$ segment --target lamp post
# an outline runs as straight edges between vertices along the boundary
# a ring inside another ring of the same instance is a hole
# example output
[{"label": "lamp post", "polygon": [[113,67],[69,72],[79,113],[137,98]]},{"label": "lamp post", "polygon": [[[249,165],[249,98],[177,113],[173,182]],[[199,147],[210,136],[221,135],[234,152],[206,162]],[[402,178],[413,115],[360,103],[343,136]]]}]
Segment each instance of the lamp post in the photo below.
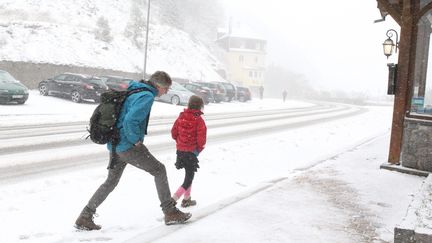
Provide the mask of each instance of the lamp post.
[{"label": "lamp post", "polygon": [[150,8],[150,4],[151,0],[148,0],[147,18],[146,23],[146,39],[144,53],[144,59],[143,74],[143,78],[145,81],[146,75],[146,70],[147,56],[148,42],[149,24]]},{"label": "lamp post", "polygon": [[[383,43],[383,48],[384,54],[387,58],[392,55],[393,51],[394,48],[396,54],[397,52],[397,51],[399,43],[398,35],[397,31],[393,29],[389,29],[386,33],[387,38],[388,37]],[[392,39],[393,35],[395,35],[396,43],[394,43]]]}]

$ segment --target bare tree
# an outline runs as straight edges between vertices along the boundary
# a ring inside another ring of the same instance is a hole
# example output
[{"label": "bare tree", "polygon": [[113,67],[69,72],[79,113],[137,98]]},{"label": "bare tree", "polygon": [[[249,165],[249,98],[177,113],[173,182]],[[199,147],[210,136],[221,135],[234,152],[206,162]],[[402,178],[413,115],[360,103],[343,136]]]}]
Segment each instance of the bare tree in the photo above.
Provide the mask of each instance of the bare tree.
[{"label": "bare tree", "polygon": [[216,36],[217,28],[222,25],[224,12],[222,7],[218,1],[210,0],[184,0],[180,1],[176,0],[165,0],[163,1],[155,1],[155,4],[159,7],[161,16],[160,17],[163,23],[167,24],[184,31],[190,34],[194,38],[198,39],[208,44],[214,42]]},{"label": "bare tree", "polygon": [[111,35],[111,29],[109,25],[108,20],[102,16],[100,16],[96,24],[97,27],[94,34],[96,39],[104,41],[109,43],[110,42],[114,39],[113,38]]},{"label": "bare tree", "polygon": [[143,46],[143,34],[146,28],[146,22],[145,15],[143,12],[144,6],[141,0],[133,0],[131,5],[131,9],[130,13],[129,20],[124,31],[124,33],[125,37],[130,38],[134,45],[141,49]]}]

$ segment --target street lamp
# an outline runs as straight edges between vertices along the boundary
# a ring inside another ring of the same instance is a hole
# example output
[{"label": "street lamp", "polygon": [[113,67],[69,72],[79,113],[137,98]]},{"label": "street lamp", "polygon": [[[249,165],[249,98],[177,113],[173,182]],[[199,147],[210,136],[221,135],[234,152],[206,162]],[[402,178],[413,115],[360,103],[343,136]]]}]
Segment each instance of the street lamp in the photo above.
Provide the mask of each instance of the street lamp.
[{"label": "street lamp", "polygon": [[145,80],[146,76],[146,67],[147,57],[148,41],[149,25],[150,7],[150,1],[152,0],[148,0],[147,18],[146,23],[146,39],[144,53],[144,59],[143,76],[143,80]]},{"label": "street lamp", "polygon": [[[392,55],[393,51],[393,49],[395,49],[395,53],[397,53],[399,42],[398,37],[398,33],[394,29],[390,29],[386,32],[386,36],[389,37],[384,41],[383,46],[383,48],[384,54],[387,58]],[[396,43],[394,43],[392,39],[393,35],[394,32]]]}]

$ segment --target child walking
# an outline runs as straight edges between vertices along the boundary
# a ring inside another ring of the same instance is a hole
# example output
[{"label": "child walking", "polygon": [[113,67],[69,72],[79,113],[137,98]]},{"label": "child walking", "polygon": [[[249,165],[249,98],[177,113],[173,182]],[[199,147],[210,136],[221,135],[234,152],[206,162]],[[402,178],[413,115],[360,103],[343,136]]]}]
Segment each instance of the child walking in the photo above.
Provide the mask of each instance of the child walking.
[{"label": "child walking", "polygon": [[172,138],[176,141],[177,157],[175,165],[177,169],[185,168],[185,176],[183,184],[179,187],[172,197],[176,202],[183,194],[183,199],[181,205],[183,207],[187,207],[196,205],[196,201],[191,199],[191,188],[195,173],[199,167],[198,155],[203,150],[206,143],[206,135],[207,129],[204,121],[201,115],[203,114],[204,102],[199,96],[194,95],[190,97],[188,104],[188,108],[183,111],[176,120],[171,130]]}]

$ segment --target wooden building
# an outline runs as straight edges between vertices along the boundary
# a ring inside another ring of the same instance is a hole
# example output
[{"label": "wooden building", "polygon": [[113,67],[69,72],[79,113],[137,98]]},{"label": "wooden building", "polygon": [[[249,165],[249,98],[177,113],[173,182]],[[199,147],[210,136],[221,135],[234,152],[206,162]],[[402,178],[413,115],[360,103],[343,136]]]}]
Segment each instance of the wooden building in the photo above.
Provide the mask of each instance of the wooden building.
[{"label": "wooden building", "polygon": [[394,78],[394,106],[388,162],[391,164],[400,164],[405,168],[411,168],[423,171],[432,172],[432,60],[429,65],[428,59],[432,56],[431,41],[430,37],[432,32],[432,0],[377,0],[378,7],[384,20],[388,14],[400,25],[400,40],[397,36],[387,35],[391,41],[387,41],[383,44],[391,44],[387,47],[397,48],[398,62],[396,66],[394,76],[389,72],[389,83]]}]

